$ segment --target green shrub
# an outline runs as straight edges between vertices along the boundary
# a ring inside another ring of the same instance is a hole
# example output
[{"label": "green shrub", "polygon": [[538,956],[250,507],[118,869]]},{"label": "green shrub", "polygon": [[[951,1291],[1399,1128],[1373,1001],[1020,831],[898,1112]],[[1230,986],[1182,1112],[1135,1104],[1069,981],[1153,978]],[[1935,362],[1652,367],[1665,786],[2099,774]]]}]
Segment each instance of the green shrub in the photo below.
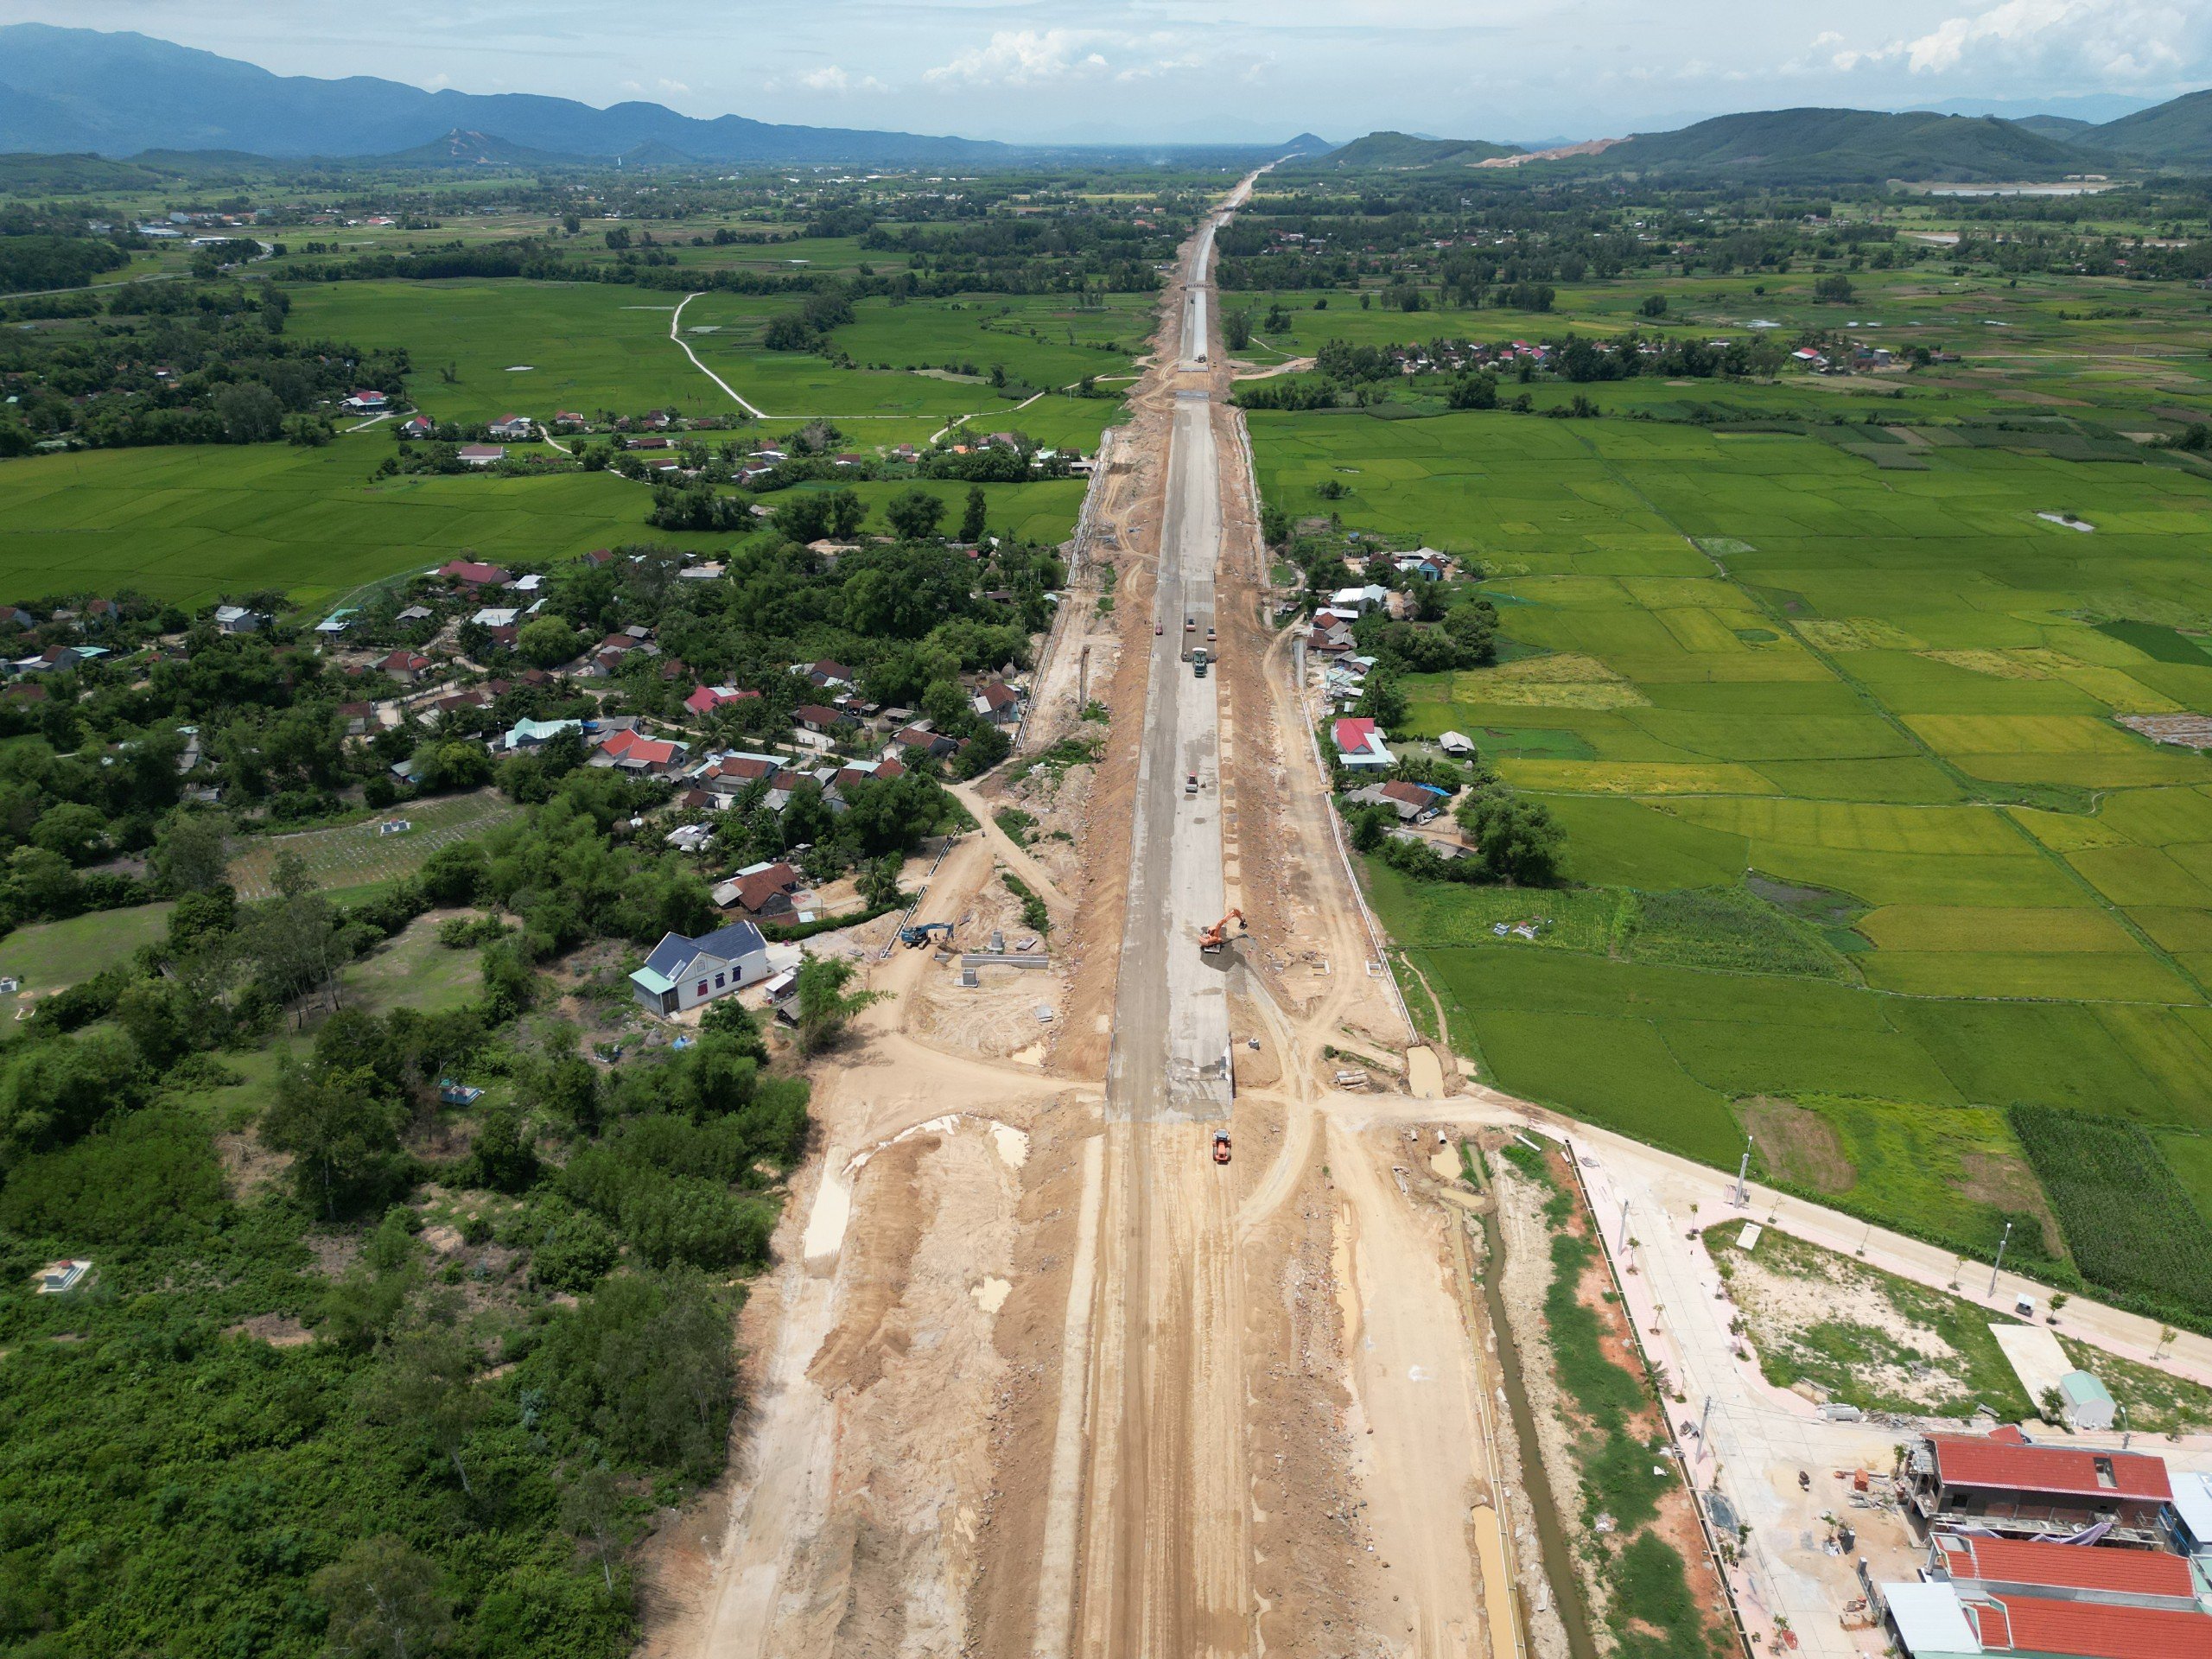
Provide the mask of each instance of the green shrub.
[{"label": "green shrub", "polygon": [[137,1114],[67,1148],[29,1159],[13,1172],[0,1195],[0,1229],[29,1237],[59,1241],[66,1247],[177,1243],[219,1227],[228,1211],[223,1179],[206,1122],[181,1110],[156,1109]]}]

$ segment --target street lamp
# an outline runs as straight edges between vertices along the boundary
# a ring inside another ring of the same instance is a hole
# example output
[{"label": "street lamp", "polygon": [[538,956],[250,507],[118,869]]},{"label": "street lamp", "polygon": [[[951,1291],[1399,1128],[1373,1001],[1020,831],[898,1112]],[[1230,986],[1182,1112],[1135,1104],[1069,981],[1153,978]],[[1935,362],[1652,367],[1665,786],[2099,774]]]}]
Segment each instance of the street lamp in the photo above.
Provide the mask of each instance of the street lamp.
[{"label": "street lamp", "polygon": [[2013,1224],[2009,1218],[2005,1224],[2003,1236],[1993,1264],[1988,1294],[1993,1300],[1996,1294],[1999,1273]]},{"label": "street lamp", "polygon": [[1754,1136],[1747,1133],[1746,1144],[1739,1166],[1739,1174],[1734,1202],[1738,1208],[1748,1207],[1748,1196],[1746,1184],[1749,1160],[1751,1154]]}]

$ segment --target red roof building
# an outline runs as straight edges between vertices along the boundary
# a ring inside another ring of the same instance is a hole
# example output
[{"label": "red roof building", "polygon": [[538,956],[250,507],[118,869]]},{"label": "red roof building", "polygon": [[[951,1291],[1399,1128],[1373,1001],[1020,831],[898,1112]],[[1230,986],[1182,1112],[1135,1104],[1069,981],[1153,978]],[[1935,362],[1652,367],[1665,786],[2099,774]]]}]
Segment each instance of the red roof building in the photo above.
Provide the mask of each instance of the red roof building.
[{"label": "red roof building", "polygon": [[1929,1566],[1964,1590],[1972,1588],[1993,1595],[2051,1591],[2075,1599],[2126,1605],[2168,1605],[2185,1610],[2195,1607],[2194,1573],[2187,1558],[2159,1551],[2094,1547],[1941,1533],[1932,1538]]},{"label": "red roof building", "polygon": [[650,739],[633,730],[613,733],[601,746],[593,764],[621,767],[626,770],[651,770],[664,768],[676,764],[685,747],[678,741]]},{"label": "red roof building", "polygon": [[441,568],[435,575],[471,588],[493,585],[503,585],[511,580],[510,573],[497,566],[478,562],[455,559]]},{"label": "red roof building", "polygon": [[2012,1596],[1965,1600],[1963,1609],[1986,1652],[2076,1656],[2081,1659],[2201,1659],[2212,1650],[2212,1616],[2200,1611],[2118,1606],[2089,1602]]},{"label": "red roof building", "polygon": [[2014,1428],[1984,1436],[1940,1433],[1924,1437],[1910,1460],[1910,1502],[1923,1526],[1967,1525],[2013,1537],[2067,1537],[2103,1522],[2114,1541],[2160,1546],[2159,1515],[2173,1495],[2164,1459],[2150,1454],[2033,1444]]}]

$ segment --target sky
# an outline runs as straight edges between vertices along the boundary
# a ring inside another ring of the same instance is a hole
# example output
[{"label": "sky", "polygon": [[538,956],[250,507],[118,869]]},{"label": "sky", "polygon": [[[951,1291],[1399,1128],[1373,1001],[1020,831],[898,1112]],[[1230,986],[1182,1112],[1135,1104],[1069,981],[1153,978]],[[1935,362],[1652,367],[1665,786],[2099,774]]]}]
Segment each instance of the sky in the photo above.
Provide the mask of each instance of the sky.
[{"label": "sky", "polygon": [[599,105],[643,98],[687,113],[1044,142],[1277,140],[1309,130],[1337,141],[1382,129],[1526,143],[1662,130],[1716,113],[1803,105],[2024,114],[2040,109],[2101,119],[2212,84],[2212,0],[1094,0],[1082,7],[1023,0],[702,0],[639,12],[602,0],[0,0],[0,20],[145,33],[297,75],[372,74],[431,88],[550,93]]}]

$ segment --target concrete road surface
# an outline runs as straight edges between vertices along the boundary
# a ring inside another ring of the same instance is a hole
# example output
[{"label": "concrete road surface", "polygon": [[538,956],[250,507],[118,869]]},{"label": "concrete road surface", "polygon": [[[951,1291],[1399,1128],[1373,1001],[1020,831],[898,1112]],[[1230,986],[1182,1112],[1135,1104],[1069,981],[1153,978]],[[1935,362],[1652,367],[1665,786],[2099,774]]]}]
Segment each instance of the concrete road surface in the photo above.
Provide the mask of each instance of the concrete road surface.
[{"label": "concrete road surface", "polygon": [[[1201,955],[1198,938],[1224,909],[1218,767],[1218,679],[1197,677],[1185,652],[1207,640],[1223,540],[1220,474],[1208,391],[1178,391],[1171,428],[1155,600],[1160,630],[1152,642],[1133,818],[1130,874],[1109,1066],[1098,1274],[1090,1326],[1096,1332],[1086,1404],[1079,1570],[1066,1574],[1046,1562],[1031,1651],[1045,1659],[1067,1655],[1222,1659],[1251,1650],[1250,1497],[1243,1428],[1243,1313],[1230,1189],[1210,1160],[1206,1125],[1228,1119],[1230,1100],[1226,981],[1234,954]],[[1191,243],[1178,372],[1205,369],[1211,323],[1204,289],[1217,219]]]},{"label": "concrete road surface", "polygon": [[1106,1109],[1109,1120],[1145,1122],[1224,1118],[1230,1102],[1225,974],[1230,955],[1202,956],[1198,932],[1221,917],[1224,904],[1219,818],[1217,679],[1198,677],[1183,655],[1213,624],[1214,578],[1221,541],[1217,461],[1205,393],[1179,395],[1173,429],[1156,601],[1163,631],[1154,637],[1135,801],[1128,917],[1119,969]]}]

